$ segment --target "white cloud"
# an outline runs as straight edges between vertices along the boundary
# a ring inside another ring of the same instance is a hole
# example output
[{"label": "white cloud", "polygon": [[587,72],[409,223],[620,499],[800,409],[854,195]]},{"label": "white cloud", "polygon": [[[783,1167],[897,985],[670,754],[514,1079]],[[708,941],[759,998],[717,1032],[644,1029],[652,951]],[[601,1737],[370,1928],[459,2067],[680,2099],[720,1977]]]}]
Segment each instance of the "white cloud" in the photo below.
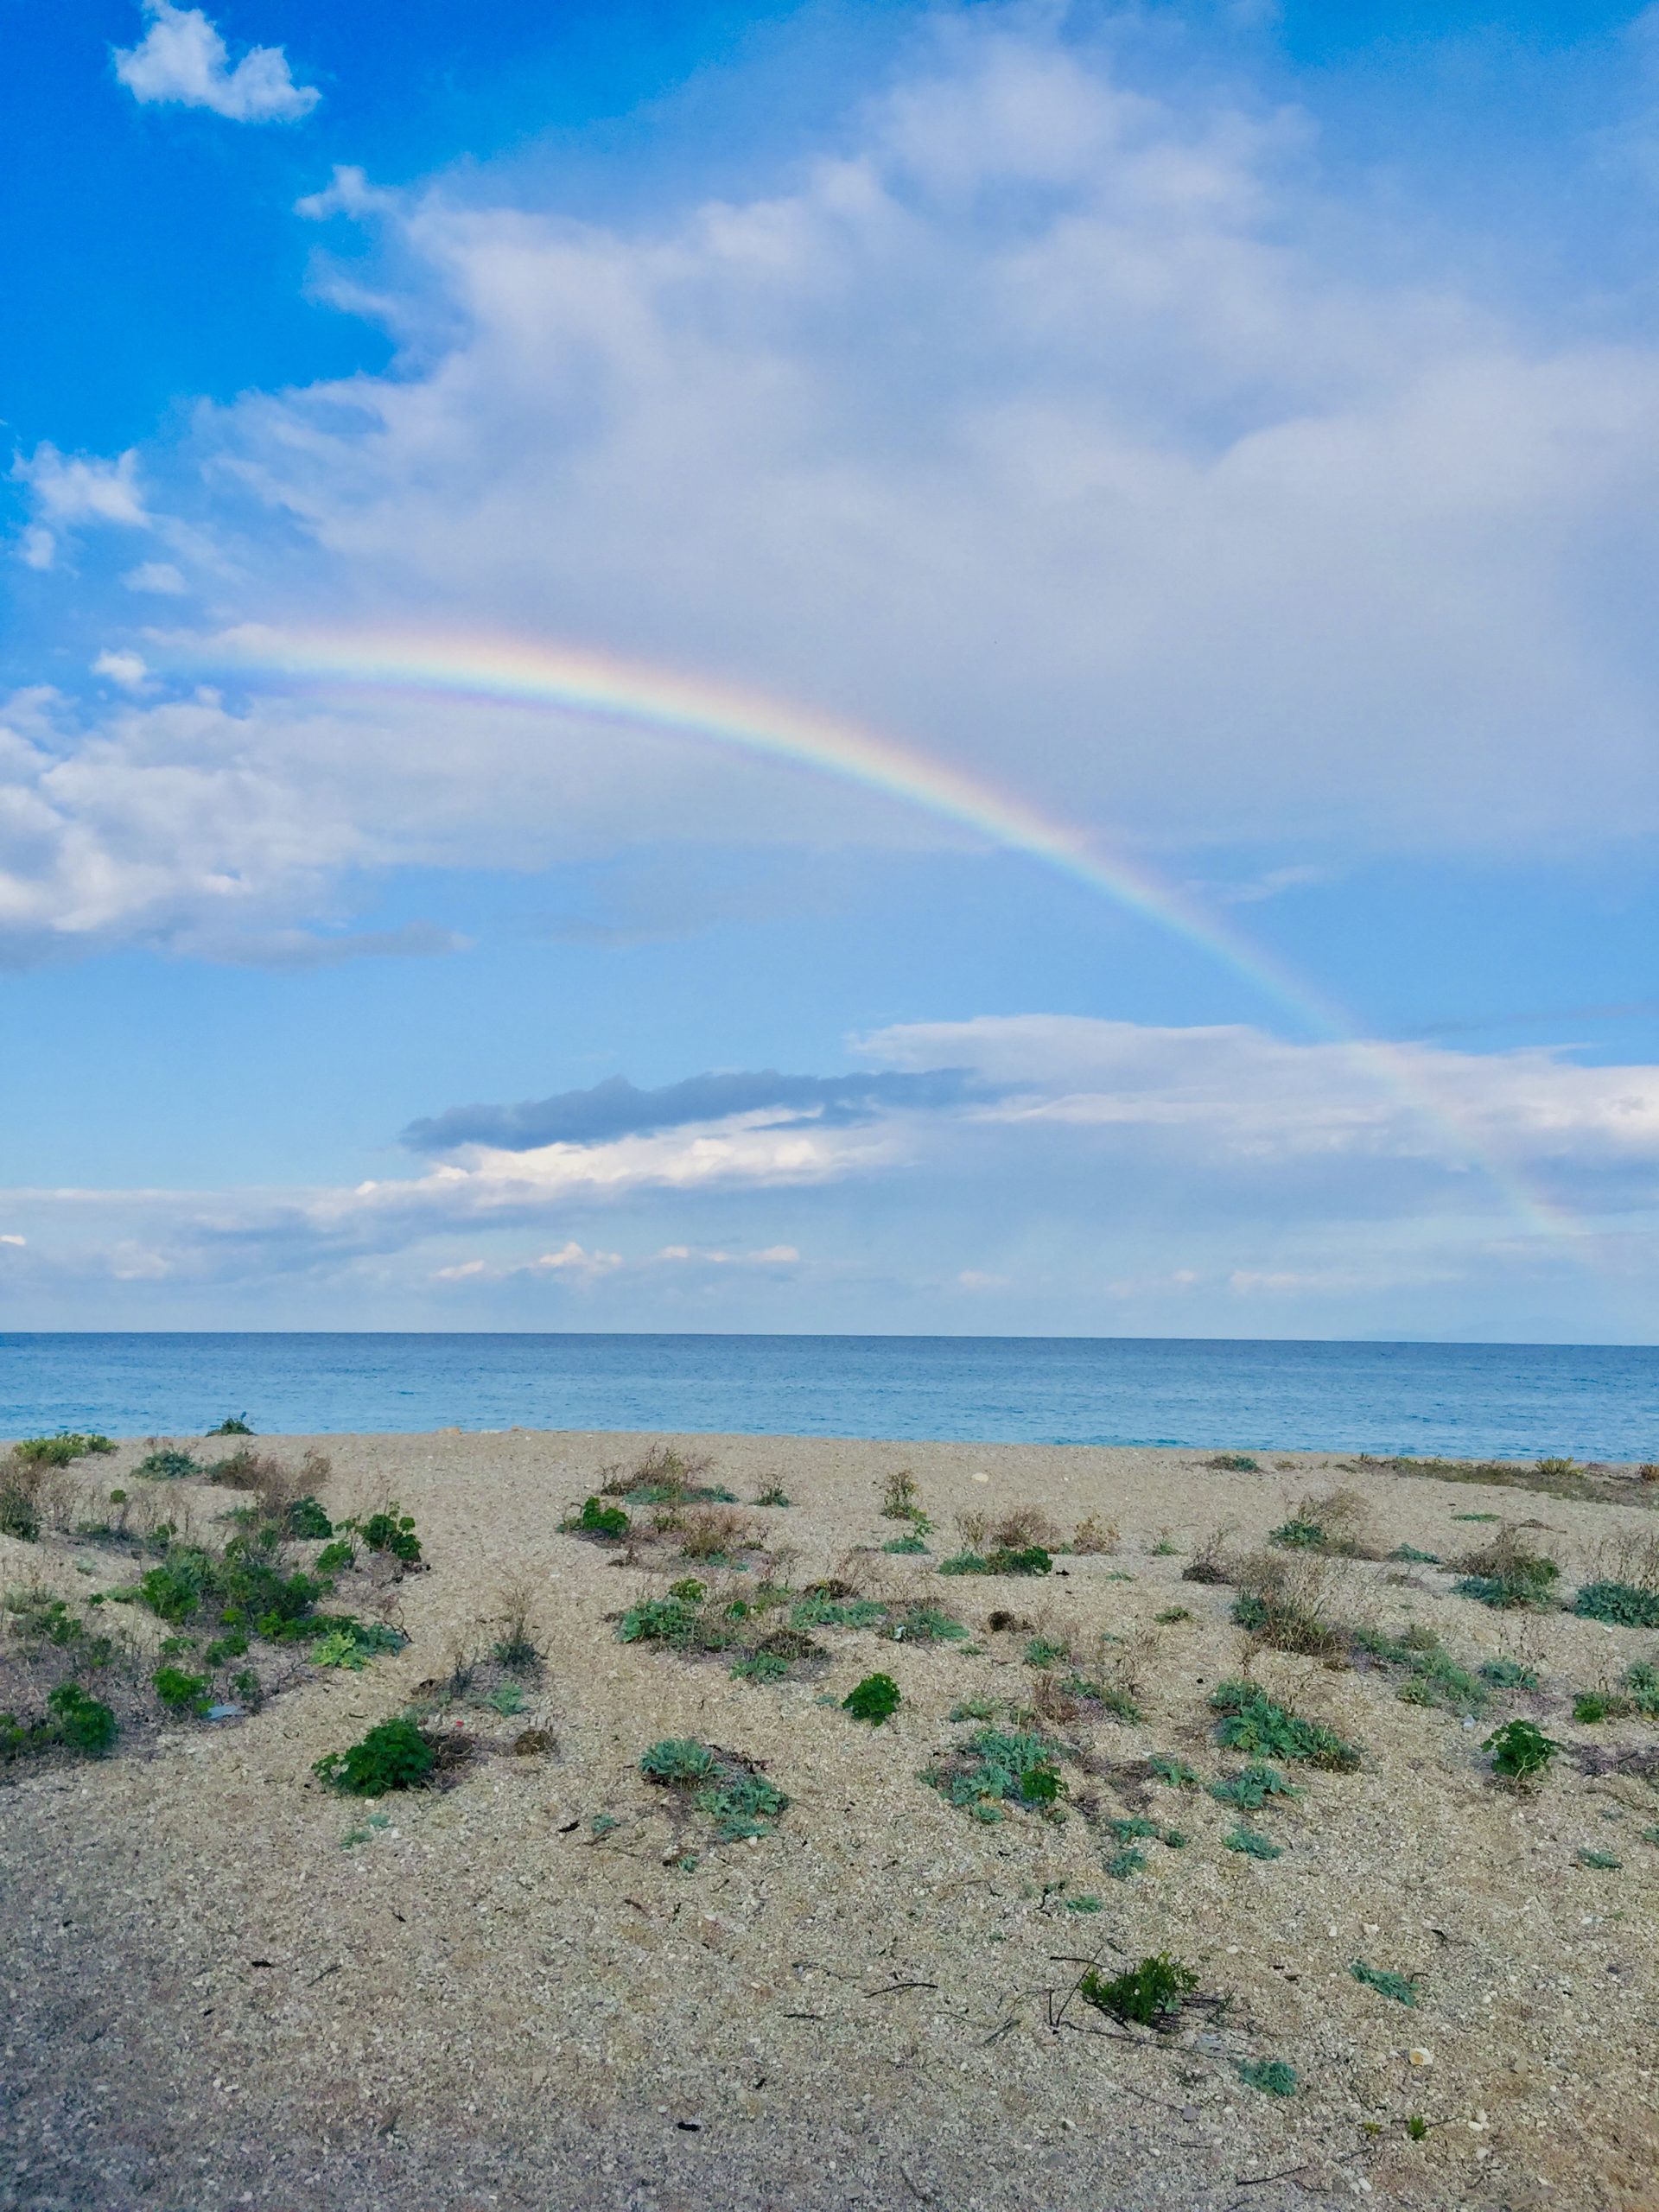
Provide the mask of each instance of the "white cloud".
[{"label": "white cloud", "polygon": [[126,588],[135,591],[175,596],[185,594],[188,588],[184,575],[176,565],[167,561],[143,562],[124,574],[120,580]]},{"label": "white cloud", "polygon": [[359,219],[392,210],[398,205],[397,195],[371,185],[363,168],[351,165],[335,165],[328,185],[317,192],[300,198],[295,204],[295,212],[308,220],[325,220],[338,214]]},{"label": "white cloud", "polygon": [[0,1235],[0,1244],[23,1249],[27,1243],[27,1239],[20,1235],[7,1233]]},{"label": "white cloud", "polygon": [[315,88],[296,85],[283,48],[252,47],[232,69],[225,40],[203,10],[175,6],[172,0],[141,0],[149,27],[142,41],[133,49],[114,50],[116,76],[141,104],[173,103],[207,109],[236,121],[294,121],[308,114],[321,96]]},{"label": "white cloud", "polygon": [[65,455],[50,442],[42,442],[30,456],[16,456],[10,474],[26,486],[35,518],[23,531],[21,540],[22,558],[31,567],[42,569],[54,566],[60,534],[91,523],[148,529],[152,523],[137,482],[137,452],[129,450],[111,461],[85,454]]},{"label": "white cloud", "polygon": [[945,40],[936,60],[774,193],[610,228],[439,189],[397,203],[382,297],[405,349],[392,373],[247,403],[213,418],[213,458],[314,541],[320,619],[525,628],[743,678],[869,721],[1020,784],[1077,817],[1167,837],[1331,833],[1382,847],[1560,842],[1659,825],[1659,771],[1650,738],[1659,655],[1621,580],[1659,551],[1659,353],[1642,340],[1575,335],[1565,314],[1543,338],[1451,281],[1402,278],[1398,250],[1320,185],[1305,124],[1259,124],[1221,102],[1133,96],[1077,52],[996,22]]},{"label": "white cloud", "polygon": [[98,653],[92,664],[94,672],[106,677],[124,690],[137,691],[145,689],[149,672],[147,664],[140,654],[130,650],[115,650],[106,649]]}]

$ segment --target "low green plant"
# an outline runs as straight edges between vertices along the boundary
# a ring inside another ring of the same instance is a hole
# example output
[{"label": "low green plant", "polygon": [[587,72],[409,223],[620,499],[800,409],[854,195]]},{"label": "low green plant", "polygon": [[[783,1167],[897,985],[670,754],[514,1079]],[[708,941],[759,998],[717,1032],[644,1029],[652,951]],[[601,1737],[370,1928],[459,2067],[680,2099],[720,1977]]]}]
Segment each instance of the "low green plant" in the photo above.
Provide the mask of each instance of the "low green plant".
[{"label": "low green plant", "polygon": [[1519,1783],[1529,1783],[1544,1776],[1560,1746],[1533,1722],[1523,1719],[1512,1719],[1493,1732],[1481,1747],[1491,1754],[1494,1773],[1503,1779]]},{"label": "low green plant", "polygon": [[672,1787],[702,1784],[715,1770],[715,1756],[709,1748],[694,1738],[672,1738],[658,1740],[641,1756],[639,1770],[648,1781]]},{"label": "low green plant", "polygon": [[1194,1618],[1190,1610],[1183,1606],[1176,1605],[1158,1611],[1154,1616],[1154,1620],[1160,1624],[1174,1624],[1191,1621]]},{"label": "low green plant", "polygon": [[1647,1717],[1659,1717],[1659,1662],[1637,1662],[1630,1666],[1624,1677],[1624,1687],[1637,1711]]},{"label": "low green plant", "polygon": [[960,1701],[952,1707],[949,1717],[952,1722],[959,1723],[972,1720],[988,1722],[995,1718],[996,1708],[995,1701],[988,1699],[974,1698]]},{"label": "low green plant", "polygon": [[1236,1452],[1220,1452],[1211,1456],[1202,1464],[1211,1471],[1232,1472],[1260,1472],[1259,1462],[1250,1455]]},{"label": "low green plant", "polygon": [[116,1447],[111,1439],[99,1433],[64,1431],[57,1433],[23,1440],[13,1447],[15,1456],[23,1463],[50,1467],[62,1466],[85,1456],[112,1453]]},{"label": "low green plant", "polygon": [[696,1809],[715,1820],[716,1842],[741,1841],[767,1835],[791,1802],[788,1796],[761,1776],[752,1772],[739,1772],[697,1791],[693,1800]]},{"label": "low green plant", "polygon": [[560,1526],[565,1532],[599,1538],[609,1541],[620,1541],[629,1535],[631,1524],[627,1512],[620,1506],[607,1505],[598,1497],[589,1496],[580,1510],[567,1516]]},{"label": "low green plant", "polygon": [[1496,1610],[1541,1609],[1550,1605],[1560,1570],[1556,1561],[1529,1551],[1513,1530],[1505,1530],[1482,1549],[1470,1554],[1463,1563],[1465,1571],[1454,1586],[1457,1592]]},{"label": "low green plant", "polygon": [[67,1681],[57,1685],[49,1694],[47,1701],[56,1738],[67,1748],[89,1757],[103,1757],[112,1748],[118,1733],[118,1725],[111,1707],[91,1696],[76,1682]]},{"label": "low green plant", "polygon": [[1039,1635],[1030,1639],[1026,1645],[1024,1656],[1027,1665],[1038,1669],[1049,1669],[1070,1656],[1070,1646],[1065,1641]]},{"label": "low green plant", "polygon": [[1283,1854],[1283,1847],[1265,1836],[1238,1823],[1223,1839],[1224,1848],[1262,1861],[1274,1860]]},{"label": "low green plant", "polygon": [[1659,1592],[1615,1580],[1599,1580],[1585,1585],[1579,1589],[1572,1610],[1580,1616],[1610,1624],[1641,1628],[1659,1628]]},{"label": "low green plant", "polygon": [[1595,1725],[1608,1719],[1627,1717],[1636,1710],[1634,1700],[1617,1692],[1599,1690],[1580,1694],[1575,1697],[1572,1709],[1572,1717],[1574,1722],[1582,1725]]},{"label": "low green plant", "polygon": [[1294,2094],[1298,2086],[1298,2076],[1294,2065],[1281,2060],[1241,2061],[1236,2069],[1239,2080],[1246,2085],[1274,2097],[1287,2098]]},{"label": "low green plant", "polygon": [[162,1446],[152,1452],[140,1461],[134,1471],[137,1475],[152,1479],[168,1480],[188,1478],[204,1471],[189,1452],[175,1446]]},{"label": "low green plant", "polygon": [[758,1683],[774,1683],[786,1679],[790,1674],[791,1662],[788,1657],[778,1652],[763,1650],[745,1654],[734,1662],[728,1672],[735,1678]]},{"label": "low green plant", "polygon": [[1404,2125],[1408,2139],[1420,2142],[1427,2139],[1429,2130],[1429,2121],[1421,2114],[1408,2115]]},{"label": "low green plant", "polygon": [[315,1563],[315,1570],[320,1575],[333,1576],[350,1570],[355,1564],[356,1548],[349,1538],[340,1537],[328,1543],[317,1554]]},{"label": "low green plant", "polygon": [[983,1821],[1001,1820],[1006,1803],[1044,1813],[1053,1813],[1066,1788],[1058,1770],[1060,1747],[1036,1730],[1002,1731],[982,1727],[949,1763],[925,1772],[923,1778],[952,1802]]},{"label": "low green plant", "polygon": [[348,1830],[341,1840],[341,1848],[351,1849],[369,1842],[391,1827],[391,1816],[375,1812],[366,1815],[363,1824]]},{"label": "low green plant", "polygon": [[1402,1542],[1388,1554],[1389,1561],[1403,1563],[1440,1564],[1440,1555]]},{"label": "low green plant", "polygon": [[1557,1478],[1574,1473],[1577,1470],[1577,1463],[1569,1456],[1547,1456],[1539,1458],[1534,1464],[1534,1473],[1548,1478]]},{"label": "low green plant", "polygon": [[1323,1547],[1326,1534],[1320,1524],[1310,1520],[1294,1518],[1281,1524],[1269,1532],[1268,1541],[1277,1548],[1296,1549],[1318,1549]]},{"label": "low green plant", "polygon": [[884,1725],[898,1709],[901,1701],[899,1689],[891,1675],[879,1672],[865,1676],[842,1700],[842,1708],[855,1719],[877,1727]]},{"label": "low green plant", "polygon": [[886,1478],[880,1510],[883,1516],[893,1519],[913,1520],[920,1510],[920,1492],[913,1476],[909,1470],[899,1470]]},{"label": "low green plant", "polygon": [[1623,1862],[1614,1854],[1603,1850],[1580,1847],[1576,1855],[1579,1863],[1586,1868],[1598,1871],[1619,1871]]},{"label": "low green plant", "polygon": [[1539,1676],[1535,1669],[1510,1657],[1503,1656],[1483,1662],[1478,1670],[1482,1680],[1492,1688],[1536,1690],[1539,1687]]},{"label": "low green plant", "polygon": [[876,1624],[879,1636],[890,1640],[918,1643],[961,1643],[969,1636],[965,1624],[944,1611],[920,1600],[899,1606],[885,1608],[887,1618]]},{"label": "low green plant", "polygon": [[1471,1511],[1453,1514],[1451,1517],[1454,1522],[1473,1523],[1497,1522],[1502,1517],[1498,1513],[1489,1511]]},{"label": "low green plant", "polygon": [[255,1433],[248,1423],[245,1415],[228,1416],[217,1426],[205,1433],[208,1436],[251,1436]]},{"label": "low green plant", "polygon": [[1376,1968],[1360,1960],[1356,1960],[1351,1963],[1350,1973],[1354,1979],[1379,1993],[1408,2007],[1415,2005],[1417,1999],[1415,1980],[1388,1970]]},{"label": "low green plant", "polygon": [[1300,1789],[1269,1764],[1253,1763],[1235,1775],[1211,1784],[1208,1794],[1221,1802],[1229,1803],[1243,1810],[1259,1810],[1274,1798],[1294,1799],[1302,1795]]},{"label": "low green plant", "polygon": [[779,1484],[774,1482],[757,1495],[753,1503],[761,1507],[785,1508],[790,1507],[792,1502]]},{"label": "low green plant", "polygon": [[1065,1910],[1088,1915],[1097,1913],[1104,1909],[1103,1901],[1093,1892],[1082,1892],[1063,1901]]},{"label": "low green plant", "polygon": [[1125,1881],[1145,1870],[1148,1863],[1145,1853],[1133,1846],[1124,1847],[1105,1858],[1103,1863],[1103,1872],[1111,1878]]},{"label": "low green plant", "polygon": [[1194,1789],[1201,1785],[1201,1777],[1194,1768],[1173,1754],[1154,1753],[1148,1757],[1147,1765],[1153,1777],[1170,1787]]},{"label": "low green plant", "polygon": [[486,1694],[485,1703],[501,1717],[511,1717],[524,1712],[527,1700],[523,1686],[515,1681],[499,1682]]},{"label": "low green plant", "polygon": [[1152,2029],[1166,2029],[1179,2015],[1185,1999],[1200,1986],[1198,1974],[1171,1954],[1164,1953],[1144,1957],[1137,1965],[1109,1980],[1090,1967],[1077,1981],[1077,1992],[1085,2002],[1123,2023]]},{"label": "low green plant", "polygon": [[943,1574],[1003,1575],[1028,1577],[1049,1574],[1052,1567],[1052,1555],[1041,1545],[1033,1544],[1017,1548],[1000,1547],[983,1555],[967,1550],[941,1562],[936,1571]]},{"label": "low green plant", "polygon": [[1246,1754],[1310,1764],[1336,1771],[1352,1771],[1360,1765],[1361,1752],[1324,1725],[1306,1719],[1272,1699],[1249,1681],[1234,1681],[1223,1683],[1212,1694],[1210,1702],[1221,1716],[1217,1727],[1217,1741]]},{"label": "low green plant", "polygon": [[395,1500],[355,1526],[367,1548],[392,1556],[405,1565],[421,1564],[423,1554],[413,1516],[402,1513]]},{"label": "low green plant", "polygon": [[919,1535],[913,1532],[903,1537],[892,1539],[883,1543],[880,1548],[884,1554],[912,1555],[925,1554],[929,1548]]},{"label": "low green plant", "polygon": [[152,1684],[159,1699],[171,1711],[181,1713],[187,1711],[203,1712],[211,1701],[209,1678],[191,1674],[170,1664],[164,1664],[153,1672]]},{"label": "low green plant", "polygon": [[330,1753],[314,1764],[314,1772],[327,1785],[346,1795],[372,1798],[416,1787],[428,1780],[436,1763],[436,1749],[411,1719],[399,1717],[372,1726],[359,1742],[343,1751]]},{"label": "low green plant", "polygon": [[295,1500],[288,1507],[285,1516],[286,1533],[292,1538],[302,1541],[327,1540],[334,1536],[334,1526],[326,1510],[315,1497],[306,1496]]}]

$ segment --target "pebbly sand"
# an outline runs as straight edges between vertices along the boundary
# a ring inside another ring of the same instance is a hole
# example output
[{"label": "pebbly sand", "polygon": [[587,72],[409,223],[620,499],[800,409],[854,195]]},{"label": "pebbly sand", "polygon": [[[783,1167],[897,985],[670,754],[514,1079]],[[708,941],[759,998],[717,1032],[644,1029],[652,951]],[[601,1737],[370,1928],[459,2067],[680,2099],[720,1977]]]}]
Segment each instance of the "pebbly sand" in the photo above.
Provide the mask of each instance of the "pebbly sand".
[{"label": "pebbly sand", "polygon": [[[1452,1555],[1491,1531],[1455,1514],[1526,1520],[1570,1586],[1659,1522],[1633,1484],[1580,1499],[1367,1469],[1314,1455],[1218,1472],[1192,1452],[699,1438],[718,1481],[747,1501],[776,1481],[793,1503],[755,1513],[798,1586],[840,1570],[874,1592],[923,1596],[969,1624],[976,1650],[833,1632],[824,1672],[775,1684],[733,1680],[725,1662],[618,1642],[608,1616],[667,1580],[558,1530],[560,1517],[649,1439],[520,1433],[273,1440],[280,1457],[327,1452],[335,1516],[395,1495],[416,1520],[430,1567],[394,1592],[409,1647],[359,1674],[316,1674],[239,1723],[182,1726],[95,1765],[46,1764],[0,1785],[0,2207],[451,2209],[941,2207],[947,2212],[1269,2212],[1337,2205],[1649,2212],[1659,2207],[1659,1787],[1631,1773],[1585,1774],[1567,1754],[1534,1793],[1494,1788],[1478,1745],[1511,1712],[1602,1754],[1656,1744],[1654,1720],[1575,1726],[1570,1700],[1654,1653],[1659,1637],[1568,1616],[1489,1611],[1434,1567],[1344,1561],[1332,1569],[1345,1619],[1432,1624],[1465,1665],[1507,1654],[1537,1668],[1541,1693],[1497,1694],[1477,1726],[1397,1700],[1398,1675],[1264,1650],[1249,1655],[1255,1680],[1363,1748],[1357,1773],[1298,1772],[1304,1795],[1250,1820],[1284,1847],[1268,1863],[1221,1847],[1236,1815],[1202,1791],[1113,1783],[1150,1751],[1184,1758],[1209,1783],[1240,1764],[1217,1746],[1209,1694],[1246,1656],[1230,1588],[1181,1580],[1193,1548],[1224,1521],[1252,1548],[1305,1493],[1344,1485],[1363,1494],[1376,1541]],[[918,1777],[971,1730],[948,1717],[960,1700],[1029,1701],[1031,1636],[1082,1647],[1103,1630],[1146,1718],[1058,1726],[1092,1761],[1097,1816],[976,1822]],[[367,1840],[342,1848],[366,1812],[316,1783],[310,1769],[497,1635],[510,1584],[524,1577],[547,1669],[523,1714],[457,1707],[484,1750],[443,1788],[387,1797]],[[683,1735],[749,1755],[793,1801],[772,1836],[677,1862],[668,1802],[637,1765],[653,1739]],[[1070,1530],[1085,1515],[1118,1524],[1116,1550],[1058,1559],[1048,1579],[939,1578],[956,1516],[1032,1503]],[[1126,2030],[1069,1993],[1091,1959],[1106,1974],[1169,1950],[1232,2002],[1160,2037]],[[105,1556],[0,1537],[0,1583],[48,1579],[70,1595],[120,1580]],[[937,1527],[930,1559],[849,1551],[891,1541],[879,1488],[905,1466]],[[1189,1838],[1114,1880],[1106,1821],[1141,1802]],[[827,1704],[878,1667],[896,1676],[905,1702],[878,1730]],[[1283,2100],[1243,2085],[1240,2061],[1289,2062],[1300,2088]],[[1353,1979],[1355,1959],[1419,1980],[1410,2009]],[[230,1497],[180,1484],[203,1522]],[[556,1738],[541,1758],[510,1748],[529,1725]],[[143,1446],[97,1466],[118,1482]],[[986,1630],[999,1606],[1031,1627]]]}]

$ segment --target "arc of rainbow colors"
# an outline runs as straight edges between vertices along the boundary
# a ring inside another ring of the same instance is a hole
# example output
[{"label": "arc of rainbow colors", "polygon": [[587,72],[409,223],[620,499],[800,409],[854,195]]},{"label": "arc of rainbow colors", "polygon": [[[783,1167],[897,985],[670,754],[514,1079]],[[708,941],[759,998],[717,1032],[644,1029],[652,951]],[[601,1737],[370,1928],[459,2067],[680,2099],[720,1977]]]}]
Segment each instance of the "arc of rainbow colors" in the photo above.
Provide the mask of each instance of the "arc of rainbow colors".
[{"label": "arc of rainbow colors", "polygon": [[245,628],[219,641],[234,665],[293,682],[567,712],[652,732],[677,734],[828,775],[918,809],[1047,866],[1179,938],[1238,976],[1322,1038],[1355,1051],[1381,1083],[1434,1130],[1449,1151],[1476,1164],[1529,1228],[1553,1236],[1584,1234],[1572,1216],[1531,1189],[1442,1103],[1431,1096],[1394,1046],[1363,1037],[1334,1001],[1144,867],[1116,853],[1106,857],[1086,835],[983,779],[844,721],[719,683],[581,651],[512,638]]}]

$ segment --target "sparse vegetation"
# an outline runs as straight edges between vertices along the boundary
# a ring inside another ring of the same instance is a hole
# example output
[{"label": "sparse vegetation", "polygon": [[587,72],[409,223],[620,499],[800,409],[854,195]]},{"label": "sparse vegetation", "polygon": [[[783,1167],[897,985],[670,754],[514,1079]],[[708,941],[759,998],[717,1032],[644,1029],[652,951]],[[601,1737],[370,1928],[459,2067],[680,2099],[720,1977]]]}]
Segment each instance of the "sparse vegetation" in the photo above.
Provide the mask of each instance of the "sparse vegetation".
[{"label": "sparse vegetation", "polygon": [[1581,1617],[1615,1625],[1643,1628],[1659,1628],[1659,1591],[1620,1581],[1606,1580],[1587,1583],[1578,1591],[1572,1610]]},{"label": "sparse vegetation", "polygon": [[1275,2097],[1287,2098],[1295,2094],[1299,2078],[1294,2066],[1282,2060],[1242,2061],[1236,2067],[1237,2076],[1245,2085]]},{"label": "sparse vegetation", "polygon": [[1300,1789],[1268,1764],[1252,1763],[1237,1773],[1210,1785],[1209,1796],[1244,1810],[1258,1810],[1274,1799],[1295,1799],[1302,1794]]},{"label": "sparse vegetation", "polygon": [[1170,1787],[1183,1789],[1196,1789],[1201,1785],[1201,1777],[1189,1764],[1171,1754],[1154,1753],[1149,1756],[1147,1764],[1153,1777]]},{"label": "sparse vegetation", "polygon": [[1548,1605],[1560,1570],[1556,1561],[1532,1551],[1516,1529],[1506,1525],[1486,1544],[1468,1554],[1456,1563],[1461,1577],[1456,1586],[1457,1592],[1497,1610],[1538,1609]]},{"label": "sparse vegetation", "polygon": [[1283,1854],[1283,1847],[1267,1837],[1238,1823],[1223,1837],[1223,1845],[1227,1850],[1262,1861],[1274,1860]]},{"label": "sparse vegetation", "polygon": [[961,1553],[940,1562],[937,1570],[940,1574],[1031,1576],[1046,1575],[1052,1572],[1052,1560],[1049,1552],[1040,1546],[1033,1545],[1019,1549],[998,1548],[983,1555],[971,1552]]},{"label": "sparse vegetation", "polygon": [[208,1436],[251,1436],[254,1433],[244,1415],[228,1416],[214,1427],[205,1433]]},{"label": "sparse vegetation", "polygon": [[1262,1551],[1241,1562],[1236,1571],[1238,1593],[1232,1608],[1232,1620],[1257,1639],[1274,1649],[1310,1656],[1325,1656],[1341,1648],[1342,1633],[1330,1613],[1328,1578],[1332,1571],[1319,1556],[1281,1557]]},{"label": "sparse vegetation", "polygon": [[793,1503],[779,1483],[774,1482],[760,1492],[753,1502],[757,1507],[773,1508],[788,1508]]},{"label": "sparse vegetation", "polygon": [[60,1468],[86,1456],[112,1453],[117,1449],[111,1439],[100,1433],[67,1431],[22,1440],[13,1447],[13,1455],[22,1463],[47,1468]]},{"label": "sparse vegetation", "polygon": [[715,1844],[768,1836],[791,1801],[786,1794],[766,1779],[751,1761],[691,1738],[670,1738],[653,1744],[640,1758],[640,1771],[648,1781],[679,1794],[685,1809],[696,1811],[713,1821]]},{"label": "sparse vegetation", "polygon": [[1214,1471],[1256,1473],[1260,1471],[1259,1462],[1251,1455],[1236,1452],[1221,1452],[1213,1455],[1202,1463],[1205,1467]]},{"label": "sparse vegetation", "polygon": [[1077,1524],[1071,1541],[1071,1550],[1076,1555],[1110,1554],[1117,1550],[1121,1539],[1117,1524],[1090,1515]]},{"label": "sparse vegetation", "polygon": [[204,1471],[188,1451],[172,1446],[160,1446],[149,1452],[133,1470],[137,1477],[157,1480],[180,1480],[200,1475]]}]

